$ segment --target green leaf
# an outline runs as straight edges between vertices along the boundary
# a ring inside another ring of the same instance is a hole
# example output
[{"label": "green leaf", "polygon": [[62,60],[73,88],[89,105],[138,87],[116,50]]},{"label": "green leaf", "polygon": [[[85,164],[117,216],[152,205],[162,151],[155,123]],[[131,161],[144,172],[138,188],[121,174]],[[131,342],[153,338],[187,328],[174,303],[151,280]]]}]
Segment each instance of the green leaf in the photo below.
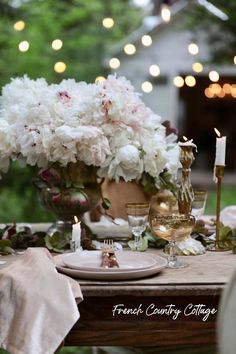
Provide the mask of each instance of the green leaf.
[{"label": "green leaf", "polygon": [[72,182],[67,180],[65,184],[65,187],[68,188],[72,187]]},{"label": "green leaf", "polygon": [[168,242],[158,237],[152,233],[151,229],[147,229],[145,232],[145,236],[143,236],[147,239],[149,247],[159,248],[163,248],[167,243]]},{"label": "green leaf", "polygon": [[11,246],[11,241],[8,239],[4,239],[6,240],[0,240],[0,246],[1,248],[7,246]]},{"label": "green leaf", "polygon": [[77,182],[73,182],[73,187],[75,187],[75,188],[80,190],[85,188],[84,184],[82,183]]},{"label": "green leaf", "polygon": [[68,242],[69,238],[68,235],[63,235],[58,232],[54,232],[53,236],[46,235],[45,240],[46,247],[50,250],[52,250],[56,252],[63,252],[67,247],[65,246],[68,246]]},{"label": "green leaf", "polygon": [[111,204],[112,203],[108,200],[110,199],[104,198],[103,197],[102,206],[105,210],[108,210],[110,208]]},{"label": "green leaf", "polygon": [[13,254],[15,252],[13,248],[11,246],[11,241],[7,239],[5,240],[0,240],[0,254],[6,255],[9,254]]}]

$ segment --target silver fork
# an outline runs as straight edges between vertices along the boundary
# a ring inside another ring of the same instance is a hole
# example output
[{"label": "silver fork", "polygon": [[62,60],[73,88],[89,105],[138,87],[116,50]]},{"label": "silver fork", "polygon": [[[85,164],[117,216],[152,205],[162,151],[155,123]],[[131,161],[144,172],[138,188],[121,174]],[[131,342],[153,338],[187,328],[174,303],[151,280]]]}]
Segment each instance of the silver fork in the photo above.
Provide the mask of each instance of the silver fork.
[{"label": "silver fork", "polygon": [[119,263],[118,265],[117,259],[115,253],[115,248],[113,240],[109,239],[106,240],[105,239],[103,244],[102,251],[102,262],[101,266],[105,268],[119,268]]}]

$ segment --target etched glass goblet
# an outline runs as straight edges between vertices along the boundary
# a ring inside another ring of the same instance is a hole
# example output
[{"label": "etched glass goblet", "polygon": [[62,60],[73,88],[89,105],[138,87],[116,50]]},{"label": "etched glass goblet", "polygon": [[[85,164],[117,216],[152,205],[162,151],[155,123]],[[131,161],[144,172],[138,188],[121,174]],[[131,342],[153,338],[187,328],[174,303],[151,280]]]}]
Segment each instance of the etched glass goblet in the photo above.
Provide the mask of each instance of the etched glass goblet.
[{"label": "etched glass goblet", "polygon": [[192,209],[191,214],[197,219],[201,218],[204,215],[206,203],[207,197],[207,191],[203,190],[194,190],[194,198],[192,202]]},{"label": "etched glass goblet", "polygon": [[149,203],[126,203],[125,206],[128,219],[128,222],[131,232],[134,236],[134,250],[138,250],[137,251],[141,250],[142,244],[142,233],[145,231],[147,224],[149,213],[150,207]]},{"label": "etched glass goblet", "polygon": [[195,223],[195,219],[193,215],[175,214],[170,215],[164,215],[166,216],[161,215],[155,216],[150,219],[150,226],[154,234],[158,237],[166,240],[169,242],[169,246],[170,252],[167,260],[168,262],[167,267],[172,268],[182,268],[187,266],[187,263],[180,262],[175,254],[175,245],[176,241],[181,241],[187,238],[190,234],[193,228]]}]

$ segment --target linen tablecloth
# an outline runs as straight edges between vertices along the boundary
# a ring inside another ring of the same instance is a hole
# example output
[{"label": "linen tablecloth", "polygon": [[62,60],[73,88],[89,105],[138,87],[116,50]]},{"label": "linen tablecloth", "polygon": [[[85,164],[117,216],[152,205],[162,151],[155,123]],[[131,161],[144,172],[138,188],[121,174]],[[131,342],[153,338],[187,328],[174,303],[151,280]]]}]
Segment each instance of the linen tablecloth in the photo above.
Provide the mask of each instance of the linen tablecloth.
[{"label": "linen tablecloth", "polygon": [[4,269],[0,270],[0,347],[4,348],[12,354],[51,354],[55,352],[58,347],[80,316],[77,304],[83,299],[79,283],[72,279],[57,272],[51,254],[44,248],[30,248],[25,251],[24,255]]}]

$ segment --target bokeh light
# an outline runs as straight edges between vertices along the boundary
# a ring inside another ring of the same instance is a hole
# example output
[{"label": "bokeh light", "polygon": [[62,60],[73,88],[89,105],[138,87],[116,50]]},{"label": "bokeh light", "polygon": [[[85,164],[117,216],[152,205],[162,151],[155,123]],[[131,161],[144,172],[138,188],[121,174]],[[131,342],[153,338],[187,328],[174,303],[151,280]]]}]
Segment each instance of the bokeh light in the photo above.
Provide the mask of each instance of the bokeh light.
[{"label": "bokeh light", "polygon": [[23,41],[19,43],[18,47],[21,52],[25,52],[28,51],[28,50],[30,46],[29,42],[27,41]]},{"label": "bokeh light", "polygon": [[174,77],[173,81],[175,86],[179,88],[184,86],[184,80],[181,76],[178,76]]},{"label": "bokeh light", "polygon": [[186,85],[190,87],[194,87],[196,84],[196,80],[194,76],[190,75],[189,75],[185,77],[185,81]]},{"label": "bokeh light", "polygon": [[215,84],[211,84],[209,87],[209,88],[213,94],[218,95],[221,91],[221,86],[217,83],[213,83]]},{"label": "bokeh light", "polygon": [[151,46],[152,44],[152,39],[150,35],[144,35],[143,37],[142,35],[141,41],[144,46]]},{"label": "bokeh light", "polygon": [[113,18],[107,17],[108,18],[104,18],[102,22],[103,26],[103,27],[108,28],[112,28],[114,26],[114,22]]},{"label": "bokeh light", "polygon": [[194,72],[199,73],[203,71],[203,65],[201,63],[197,62],[196,62],[194,63],[193,63],[192,67],[193,71],[196,71]]},{"label": "bokeh light", "polygon": [[149,93],[153,90],[153,86],[151,82],[147,81],[146,81],[142,83],[141,87],[143,91],[143,92],[148,93]]},{"label": "bokeh light", "polygon": [[190,43],[188,47],[188,50],[191,55],[195,55],[199,53],[199,49],[197,44],[193,43]]},{"label": "bokeh light", "polygon": [[209,89],[211,88],[206,88],[204,92],[206,97],[209,98],[213,98],[214,96],[214,92],[213,94],[212,90]]},{"label": "bokeh light", "polygon": [[128,55],[133,55],[136,51],[136,47],[132,44],[128,43],[130,44],[126,44],[124,47],[124,52]]},{"label": "bokeh light", "polygon": [[97,76],[95,80],[95,83],[99,83],[104,81],[107,79],[103,76]]},{"label": "bokeh light", "polygon": [[54,71],[58,73],[63,73],[66,69],[66,64],[63,62],[58,62],[56,63],[55,63],[54,67]]},{"label": "bokeh light", "polygon": [[216,71],[213,70],[209,72],[209,79],[213,82],[217,82],[219,79],[219,73]]},{"label": "bokeh light", "polygon": [[158,65],[153,65],[155,64],[151,65],[149,68],[149,72],[151,76],[152,75],[154,77],[156,77],[160,75],[160,69]]},{"label": "bokeh light", "polygon": [[225,83],[223,86],[223,91],[227,94],[231,94],[231,85],[229,83]]},{"label": "bokeh light", "polygon": [[62,48],[63,44],[62,40],[58,39],[56,39],[52,41],[52,45],[51,43],[53,49],[56,50],[60,50]]},{"label": "bokeh light", "polygon": [[161,17],[164,22],[169,22],[171,18],[171,12],[169,6],[166,4],[162,4],[161,7]]},{"label": "bokeh light", "polygon": [[109,65],[112,69],[116,69],[120,67],[120,60],[117,58],[111,58],[109,62]]},{"label": "bokeh light", "polygon": [[25,26],[25,22],[21,20],[16,22],[15,22],[13,27],[15,27],[13,28],[17,31],[21,31],[24,30]]}]

